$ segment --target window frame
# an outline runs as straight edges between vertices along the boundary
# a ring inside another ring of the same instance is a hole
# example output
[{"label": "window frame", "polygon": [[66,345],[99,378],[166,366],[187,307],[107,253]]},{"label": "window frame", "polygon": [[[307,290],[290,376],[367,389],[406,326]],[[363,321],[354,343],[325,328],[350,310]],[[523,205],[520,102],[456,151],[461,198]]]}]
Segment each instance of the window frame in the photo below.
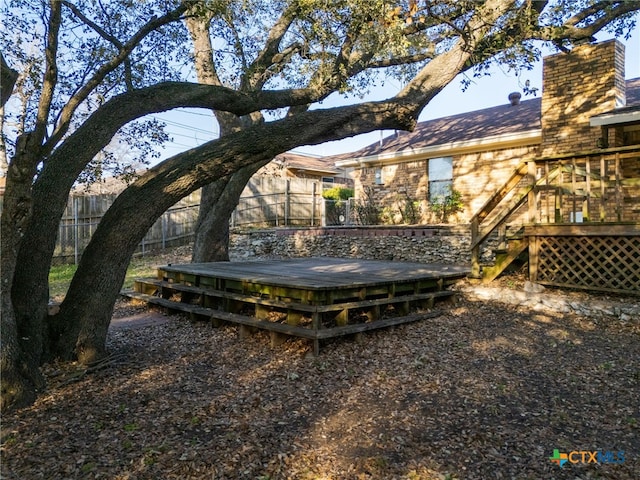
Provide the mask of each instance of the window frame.
[{"label": "window frame", "polygon": [[[433,204],[439,200],[442,201],[444,196],[447,194],[443,193],[448,186],[451,191],[453,188],[453,156],[443,156],[441,157],[436,157],[428,159],[427,164],[427,196],[429,203]],[[437,161],[448,161],[448,169],[447,173],[451,173],[447,177],[432,179],[432,164]],[[445,185],[434,190],[433,185]]]}]

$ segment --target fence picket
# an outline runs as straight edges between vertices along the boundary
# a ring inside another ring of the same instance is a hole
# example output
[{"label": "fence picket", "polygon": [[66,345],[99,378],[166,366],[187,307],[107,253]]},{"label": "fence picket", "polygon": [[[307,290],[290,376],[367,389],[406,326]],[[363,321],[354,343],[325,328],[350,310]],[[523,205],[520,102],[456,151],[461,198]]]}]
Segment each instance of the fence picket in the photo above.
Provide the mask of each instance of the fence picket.
[{"label": "fence picket", "polygon": [[[269,177],[265,176],[251,179],[244,191],[231,219],[232,227],[313,226],[324,223],[324,200],[320,194],[322,187],[319,181],[314,179]],[[61,220],[54,256],[54,263],[77,263],[102,217],[116,198],[118,194],[102,194],[100,195],[74,195],[69,198],[67,208]],[[198,190],[179,202],[162,215],[151,228],[138,247],[137,253],[143,255],[152,250],[187,244],[192,241],[199,209],[200,195]]]}]

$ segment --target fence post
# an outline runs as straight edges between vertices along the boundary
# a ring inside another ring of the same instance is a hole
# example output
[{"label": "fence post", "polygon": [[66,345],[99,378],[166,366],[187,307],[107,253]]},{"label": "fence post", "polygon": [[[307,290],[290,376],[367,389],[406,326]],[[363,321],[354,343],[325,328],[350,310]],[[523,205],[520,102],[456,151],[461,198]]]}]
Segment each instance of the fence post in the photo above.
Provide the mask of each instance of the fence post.
[{"label": "fence post", "polygon": [[74,230],[73,228],[74,236],[74,264],[78,266],[79,246],[79,220],[78,197],[74,195],[73,199],[74,217]]},{"label": "fence post", "polygon": [[312,187],[312,198],[311,219],[311,226],[315,226],[316,209],[317,193],[317,182],[313,182]]},{"label": "fence post", "polygon": [[288,226],[289,224],[290,210],[290,180],[287,179],[285,184],[285,188],[284,211],[284,226]]},{"label": "fence post", "polygon": [[162,249],[166,249],[166,229],[168,221],[167,217],[169,213],[169,211],[167,211],[162,215],[161,220],[161,226],[162,232],[161,230]]}]

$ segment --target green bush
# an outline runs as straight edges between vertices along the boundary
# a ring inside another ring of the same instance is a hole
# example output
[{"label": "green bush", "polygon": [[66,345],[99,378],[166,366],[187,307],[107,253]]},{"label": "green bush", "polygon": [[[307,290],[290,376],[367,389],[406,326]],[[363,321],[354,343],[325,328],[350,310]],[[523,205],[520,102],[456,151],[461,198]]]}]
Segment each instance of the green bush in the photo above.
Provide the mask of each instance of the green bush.
[{"label": "green bush", "polygon": [[321,192],[324,199],[337,201],[342,200],[347,200],[354,196],[354,189],[348,187],[336,186]]},{"label": "green bush", "polygon": [[464,204],[462,200],[462,193],[449,186],[447,194],[437,198],[436,200],[431,203],[430,208],[431,210],[442,223],[447,223],[449,216],[464,210]]}]

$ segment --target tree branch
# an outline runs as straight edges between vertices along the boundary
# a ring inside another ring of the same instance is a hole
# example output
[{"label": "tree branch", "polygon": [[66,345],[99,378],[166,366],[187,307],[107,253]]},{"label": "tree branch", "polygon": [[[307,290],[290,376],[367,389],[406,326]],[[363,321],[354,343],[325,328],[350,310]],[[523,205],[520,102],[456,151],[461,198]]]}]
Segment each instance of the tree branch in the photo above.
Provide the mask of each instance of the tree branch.
[{"label": "tree branch", "polygon": [[[47,145],[47,150],[51,151],[67,132],[72,118],[75,111],[78,107],[109,73],[114,70],[126,60],[133,49],[150,33],[160,27],[167,24],[181,19],[181,16],[189,6],[185,4],[181,4],[177,8],[158,18],[154,17],[149,21],[127,42],[123,46],[119,53],[111,60],[98,69],[92,78],[70,98],[60,114],[60,122],[56,127]],[[52,0],[52,3],[59,3],[55,0]]]},{"label": "tree branch", "polygon": [[[565,39],[574,40],[579,40],[592,37],[615,19],[626,14],[640,10],[640,1],[621,1],[612,9],[608,9],[612,2],[599,2],[573,16],[565,22],[563,38],[555,38],[553,29],[547,29],[546,31],[550,32],[549,39],[555,41]],[[601,12],[605,14],[597,18],[589,25],[582,27],[576,27],[577,24]]]},{"label": "tree branch", "polygon": [[369,68],[383,68],[401,65],[411,64],[416,63],[427,60],[432,60],[436,55],[434,50],[429,52],[419,53],[416,54],[377,60],[369,62],[367,66]]},{"label": "tree branch", "polygon": [[427,103],[459,73],[464,71],[474,64],[480,62],[481,58],[475,54],[484,44],[485,38],[491,30],[494,23],[511,9],[513,2],[509,0],[486,0],[474,13],[467,23],[465,35],[460,37],[452,48],[436,57],[423,67],[396,97],[410,99],[417,102],[422,102],[420,109]]},{"label": "tree branch", "polygon": [[[632,8],[630,10],[622,9],[623,13],[626,10],[627,12],[635,10],[640,6],[640,2],[634,1],[601,1],[585,8],[574,15],[565,22],[565,26],[574,26],[590,17],[590,16],[597,15],[603,11],[607,12],[607,7],[610,7],[612,3],[617,3],[618,7],[615,8],[626,7]],[[608,22],[620,15],[612,12],[614,16],[607,16],[607,14],[599,19],[607,18]],[[634,4],[636,4],[634,8]]]},{"label": "tree branch", "polygon": [[[61,0],[62,4],[71,10],[73,14],[77,17],[84,23],[95,31],[100,36],[112,44],[120,51],[124,50],[124,45],[114,36],[107,32],[102,28],[83,14],[79,8],[67,0]],[[129,90],[133,90],[134,86],[132,80],[131,63],[128,55],[124,62],[125,68],[125,82]]]},{"label": "tree branch", "polygon": [[47,42],[45,50],[45,61],[46,63],[42,88],[37,111],[35,128],[30,140],[39,144],[41,144],[47,133],[48,121],[57,82],[58,71],[57,66],[58,36],[61,23],[61,4],[55,0],[50,0],[50,8],[51,8],[47,31]]},{"label": "tree branch", "polygon": [[0,52],[0,107],[4,106],[10,97],[19,75],[17,71],[13,70],[6,62],[2,52]]},{"label": "tree branch", "polygon": [[268,70],[276,64],[280,64],[291,57],[297,49],[292,46],[280,53],[280,46],[283,38],[289,29],[296,16],[297,6],[296,2],[292,2],[282,13],[270,30],[266,41],[264,47],[250,66],[245,80],[247,89],[261,89],[271,76],[266,74]]}]

